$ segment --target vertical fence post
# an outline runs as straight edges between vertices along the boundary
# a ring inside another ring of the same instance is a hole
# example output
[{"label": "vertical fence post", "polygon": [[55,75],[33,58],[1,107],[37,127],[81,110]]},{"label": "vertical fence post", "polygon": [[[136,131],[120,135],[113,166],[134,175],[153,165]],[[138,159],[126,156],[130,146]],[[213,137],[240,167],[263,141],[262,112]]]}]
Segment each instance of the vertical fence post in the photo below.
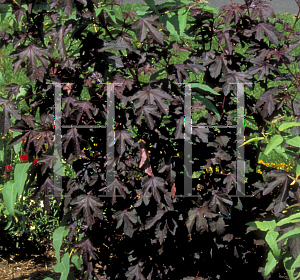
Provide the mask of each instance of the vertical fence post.
[{"label": "vertical fence post", "polygon": [[[213,126],[205,125],[205,127],[212,128],[236,128],[236,153],[237,161],[236,175],[237,181],[236,180],[237,195],[229,195],[232,197],[254,197],[251,195],[245,195],[245,167],[244,150],[244,146],[240,146],[244,143],[244,110],[245,106],[244,85],[246,83],[229,83],[232,84],[237,84],[237,126],[227,126],[221,125]],[[192,96],[191,91],[191,87],[192,83],[176,83],[179,84],[185,84],[184,114],[185,116],[184,122],[185,130],[184,157],[184,197],[198,197],[198,195],[192,195],[192,176],[193,172],[192,167],[192,146],[191,139],[192,131],[191,108],[191,100]],[[204,125],[195,125],[192,127],[199,127]],[[176,197],[181,197],[181,195],[176,195]]]}]

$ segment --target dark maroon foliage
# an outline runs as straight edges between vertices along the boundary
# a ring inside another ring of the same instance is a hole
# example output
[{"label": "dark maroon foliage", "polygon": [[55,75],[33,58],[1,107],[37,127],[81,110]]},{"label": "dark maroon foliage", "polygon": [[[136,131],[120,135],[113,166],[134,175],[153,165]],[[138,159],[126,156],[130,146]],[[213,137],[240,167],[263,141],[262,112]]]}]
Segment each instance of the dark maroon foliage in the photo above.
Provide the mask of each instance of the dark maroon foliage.
[{"label": "dark maroon foliage", "polygon": [[[14,73],[24,69],[33,86],[25,98],[29,110],[16,108],[19,85],[13,84],[6,86],[8,97],[0,99],[4,106],[1,116],[1,134],[6,134],[10,129],[22,133],[9,143],[14,146],[26,138],[23,146],[32,160],[38,156],[39,164],[32,165],[27,190],[37,174],[35,199],[44,199],[47,212],[51,213],[48,194],[62,195],[61,211],[63,218],[62,224],[69,228],[69,240],[83,261],[83,271],[80,279],[92,279],[97,270],[111,280],[124,279],[264,279],[261,272],[268,249],[259,241],[265,237],[246,229],[245,223],[258,219],[279,217],[287,202],[299,197],[298,187],[290,188],[288,173],[267,169],[269,181],[265,184],[261,175],[255,172],[259,154],[266,146],[245,145],[246,159],[253,171],[246,170],[246,191],[254,197],[230,197],[236,193],[236,137],[234,129],[220,129],[220,133],[206,125],[236,125],[235,116],[230,112],[237,108],[234,99],[237,94],[237,86],[229,83],[250,82],[262,85],[263,92],[257,100],[246,91],[245,117],[250,117],[257,129],[245,128],[246,140],[252,132],[261,132],[266,123],[280,113],[292,115],[299,122],[300,107],[294,93],[300,91],[299,75],[285,74],[278,70],[300,61],[290,53],[300,42],[299,34],[285,24],[283,32],[277,31],[282,22],[279,18],[274,25],[268,20],[276,15],[266,1],[250,0],[241,5],[232,3],[221,8],[222,21],[217,21],[215,15],[196,6],[190,7],[188,14],[194,19],[187,33],[199,43],[197,47],[188,47],[185,41],[177,42],[169,40],[169,33],[156,14],[140,17],[133,11],[123,14],[124,22],[112,30],[112,20],[104,9],[96,14],[97,0],[51,0],[49,11],[35,12],[34,1],[29,0],[26,10],[12,1],[0,1],[5,4],[12,4],[13,13],[17,22],[23,21],[27,24],[18,31],[8,27],[0,32],[0,46],[13,43],[15,49],[12,53]],[[213,171],[192,179],[193,197],[183,197],[185,164],[182,153],[185,141],[184,86],[176,83],[199,83],[190,77],[205,72],[203,83],[221,94],[217,95],[196,88],[192,90],[203,96],[205,102],[195,102],[192,106],[193,111],[200,112],[207,107],[209,113],[202,117],[192,131],[193,155],[193,170],[204,170],[212,166]],[[62,159],[72,165],[76,177],[63,176],[63,189],[56,188],[53,178],[54,157],[55,112],[54,101],[55,87],[53,83],[62,83],[62,113],[61,124],[71,126],[62,130]],[[107,114],[108,83],[120,83],[114,87],[115,103],[115,139],[111,133],[106,140],[106,129],[72,127],[78,125],[104,125]],[[181,64],[172,64],[171,59],[177,52],[189,53],[189,58]],[[292,84],[274,88],[268,87],[268,80],[293,80]],[[74,7],[77,12],[76,17],[63,22],[57,12],[61,8],[69,19]],[[115,172],[114,184],[107,184],[105,171],[113,168]],[[115,158],[106,154],[106,143],[115,147]],[[150,83],[141,82],[141,75],[151,75]],[[239,46],[246,47],[247,57],[236,51]],[[221,116],[213,115],[209,106],[214,106]],[[213,40],[217,40],[219,49],[211,50]],[[43,25],[46,17],[52,21],[48,28]],[[83,90],[89,94],[89,100],[83,99]],[[141,44],[139,48],[131,42],[137,39]],[[299,135],[299,129],[295,127],[292,134]],[[110,3],[122,7],[122,1]],[[112,197],[105,197],[106,191],[111,191]],[[135,31],[136,39],[127,31]],[[73,43],[80,43],[76,49],[72,48]],[[67,48],[65,38],[72,43]],[[159,78],[165,73],[168,78]]]}]

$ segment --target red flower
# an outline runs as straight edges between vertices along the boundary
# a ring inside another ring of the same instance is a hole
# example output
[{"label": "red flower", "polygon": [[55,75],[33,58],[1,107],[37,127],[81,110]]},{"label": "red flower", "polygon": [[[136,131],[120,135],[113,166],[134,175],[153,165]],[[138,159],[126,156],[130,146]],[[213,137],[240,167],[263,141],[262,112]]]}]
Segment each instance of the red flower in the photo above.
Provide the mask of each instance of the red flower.
[{"label": "red flower", "polygon": [[38,158],[34,158],[36,159],[31,163],[33,164],[38,162]]},{"label": "red flower", "polygon": [[23,144],[26,140],[26,139],[25,137],[22,141]]},{"label": "red flower", "polygon": [[28,156],[26,155],[20,155],[20,160],[23,161],[27,161],[28,160]]},{"label": "red flower", "polygon": [[5,172],[11,172],[12,168],[11,166],[7,165],[5,167]]}]

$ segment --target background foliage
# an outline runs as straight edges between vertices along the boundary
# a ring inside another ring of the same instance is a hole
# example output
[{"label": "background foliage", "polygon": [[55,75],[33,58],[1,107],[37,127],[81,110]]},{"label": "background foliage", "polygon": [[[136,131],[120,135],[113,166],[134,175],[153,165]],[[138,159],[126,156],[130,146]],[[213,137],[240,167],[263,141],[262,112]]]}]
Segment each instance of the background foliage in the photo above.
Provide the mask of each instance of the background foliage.
[{"label": "background foliage", "polygon": [[[291,280],[299,278],[299,242],[298,211],[296,207],[284,208],[299,204],[299,87],[299,35],[295,30],[299,12],[293,26],[276,17],[266,1],[245,1],[244,5],[230,3],[219,11],[199,2],[185,0],[155,5],[153,1],[147,0],[148,7],[124,12],[122,2],[105,3],[93,0],[63,1],[50,1],[48,9],[36,10],[34,1],[22,2],[1,0],[0,4],[6,4],[9,26],[0,32],[1,46],[11,55],[14,75],[25,74],[23,82],[6,84],[6,77],[0,77],[6,86],[2,90],[1,137],[8,137],[10,130],[18,134],[13,136],[8,145],[15,148],[16,161],[12,162],[12,153],[1,140],[2,169],[7,175],[2,180],[2,208],[10,228],[13,218],[17,222],[27,212],[14,203],[24,196],[37,202],[42,199],[45,210],[50,216],[60,215],[61,225],[54,231],[53,242],[58,263],[55,267],[55,272],[61,272],[61,279],[75,279],[68,269],[72,263],[82,272],[82,280],[104,275],[109,279],[191,279],[197,277],[220,279],[239,279],[243,276],[260,279],[274,277],[286,270]],[[54,152],[55,113],[54,102],[54,85],[48,82],[62,83],[62,124],[74,125],[97,124],[105,125],[107,113],[107,83],[117,82],[123,85],[115,87],[115,144],[112,133],[108,139],[96,129],[71,128],[62,130],[63,149],[61,161],[64,165],[63,188],[59,189],[53,182],[53,169],[56,163]],[[237,87],[230,82],[251,82],[253,87],[245,88],[245,126],[246,190],[253,198],[231,197],[236,191],[236,135],[233,129],[208,128],[207,125],[237,125],[236,106]],[[192,106],[194,126],[192,131],[193,155],[193,193],[197,198],[179,196],[184,193],[184,87],[177,83],[194,83],[192,90],[196,94]],[[295,161],[290,169],[285,170],[261,164],[266,160],[271,163],[272,157],[282,162]],[[104,174],[107,168],[116,168],[115,184],[107,185]],[[106,154],[106,141],[117,147],[114,159]],[[61,257],[60,248],[68,237],[69,246]],[[113,198],[97,196],[105,194],[106,189],[113,189]],[[293,227],[293,235],[286,235],[285,226]],[[56,204],[49,196],[55,194]],[[186,43],[193,38],[194,44]]]}]

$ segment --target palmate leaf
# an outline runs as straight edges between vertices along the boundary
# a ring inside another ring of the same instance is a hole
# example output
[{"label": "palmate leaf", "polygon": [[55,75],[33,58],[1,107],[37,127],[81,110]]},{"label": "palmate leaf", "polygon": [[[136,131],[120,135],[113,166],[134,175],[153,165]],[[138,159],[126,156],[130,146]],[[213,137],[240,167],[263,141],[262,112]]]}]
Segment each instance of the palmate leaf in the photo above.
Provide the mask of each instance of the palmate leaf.
[{"label": "palmate leaf", "polygon": [[270,24],[266,23],[258,23],[254,30],[256,31],[255,38],[255,39],[260,40],[263,38],[262,33],[262,31],[264,31],[266,35],[271,42],[277,46],[278,46],[279,43],[277,35],[275,34],[276,32],[275,27]]},{"label": "palmate leaf", "polygon": [[268,20],[268,17],[272,18],[276,17],[275,16],[274,10],[270,7],[269,6],[270,3],[268,3],[265,1],[261,2],[263,3],[256,1],[258,2],[253,1],[253,2],[250,6],[251,9],[252,7],[251,18],[251,19],[255,19],[256,17],[260,17],[261,20],[265,22]]},{"label": "palmate leaf", "polygon": [[[76,205],[74,209],[72,211],[72,215],[73,221],[82,209],[83,211],[83,219],[88,227],[92,230],[92,226],[95,222],[94,216],[98,217],[99,219],[103,219],[102,210],[103,209],[100,209],[103,205],[99,198],[94,196],[90,194],[86,195],[87,194],[84,194],[80,195],[70,202],[71,205]],[[91,209],[93,211],[93,215],[91,211]]]},{"label": "palmate leaf", "polygon": [[[13,146],[17,144],[23,140],[26,136],[26,145],[25,150],[28,151],[29,149],[30,143],[33,142],[36,137],[36,132],[34,128],[34,125],[30,127],[25,123],[26,118],[27,117],[23,116],[21,122],[18,123],[18,126],[12,127],[11,128],[12,132],[13,131],[21,132],[22,134],[17,136],[10,141],[9,145]],[[33,121],[32,118],[30,122]]]},{"label": "palmate leaf", "polygon": [[40,47],[36,45],[32,44],[33,45],[26,46],[22,45],[17,47],[15,51],[10,54],[10,57],[17,57],[13,63],[14,70],[14,74],[21,69],[21,63],[25,60],[23,59],[27,58],[27,65],[26,74],[30,79],[33,84],[35,81],[38,77],[38,72],[36,58],[41,61],[45,69],[48,65],[49,60],[45,58],[45,55],[52,58],[52,54],[46,49]]},{"label": "palmate leaf", "polygon": [[[192,135],[193,134],[199,137],[202,141],[202,142],[207,143],[208,143],[208,138],[209,128],[205,127],[206,124],[204,123],[199,123],[197,127],[193,127],[192,131]],[[196,141],[199,141],[197,138]]]},{"label": "palmate leaf", "polygon": [[117,223],[116,228],[119,228],[122,224],[124,221],[124,234],[132,238],[133,232],[134,234],[133,223],[137,223],[137,213],[135,209],[128,211],[125,209],[121,211],[116,211],[118,212],[114,213],[112,217],[115,219],[117,219]]},{"label": "palmate leaf", "polygon": [[237,25],[237,24],[240,20],[243,15],[243,9],[241,9],[239,4],[235,3],[234,3],[230,5],[225,5],[221,7],[220,6],[220,11],[218,15],[218,16],[224,13],[225,11],[225,24],[226,28],[227,26],[230,22],[234,14],[235,21],[235,25]]},{"label": "palmate leaf", "polygon": [[89,261],[90,257],[94,259],[95,260],[97,259],[93,251],[97,251],[97,250],[93,245],[89,239],[86,239],[81,241],[76,244],[75,245],[76,248],[79,248],[78,252],[84,257],[82,259],[84,264],[88,266]]},{"label": "palmate leaf", "polygon": [[91,111],[95,117],[97,115],[99,110],[95,107],[94,108],[92,104],[90,101],[84,100],[78,100],[74,102],[75,106],[72,109],[70,113],[71,115],[75,110],[79,109],[78,110],[76,118],[77,124],[78,125],[81,118],[84,112],[85,112],[89,119],[93,119],[93,117],[90,112]]},{"label": "palmate leaf", "polygon": [[54,185],[53,181],[49,178],[47,178],[36,194],[35,197],[35,201],[36,203],[42,191],[43,193],[44,191],[44,199],[45,209],[49,214],[50,210],[50,204],[49,200],[50,192],[55,198],[58,203],[60,202],[61,195],[62,189]]},{"label": "palmate leaf", "polygon": [[[145,205],[148,205],[150,201],[150,197],[152,196],[152,193],[154,198],[159,204],[161,200],[160,192],[159,194],[159,189],[165,194],[167,191],[165,187],[164,186],[165,183],[163,178],[154,176],[155,177],[147,178],[143,177],[142,180],[142,195]],[[152,191],[151,193],[149,192]]]},{"label": "palmate leaf", "polygon": [[252,76],[258,73],[257,80],[263,79],[261,78],[265,77],[269,75],[270,68],[271,70],[275,70],[275,67],[271,64],[266,61],[262,60],[258,57],[256,57],[251,59],[250,58],[250,62],[254,64],[256,64],[256,66],[254,66],[250,67],[247,73],[247,74]]},{"label": "palmate leaf", "polygon": [[186,224],[189,234],[190,237],[191,235],[192,229],[195,222],[196,222],[196,230],[201,233],[205,230],[206,231],[208,232],[208,225],[206,217],[207,218],[212,218],[218,216],[218,214],[214,213],[210,210],[208,206],[208,202],[206,202],[202,207],[190,209],[188,213],[188,218],[186,222]]},{"label": "palmate leaf", "polygon": [[64,141],[63,145],[64,151],[64,153],[66,153],[67,147],[69,144],[70,140],[74,141],[73,142],[74,149],[76,157],[79,158],[80,158],[80,147],[79,140],[86,143],[88,142],[82,138],[78,133],[76,128],[75,127],[68,130],[68,132],[62,136],[62,141]]},{"label": "palmate leaf", "polygon": [[252,76],[246,73],[233,71],[230,71],[229,73],[222,77],[219,81],[221,82],[225,82],[225,84],[223,86],[223,91],[225,96],[227,96],[231,89],[233,89],[233,93],[237,96],[237,84],[230,84],[233,83],[249,83],[249,80],[247,80],[252,78]]},{"label": "palmate leaf", "polygon": [[[184,134],[182,133],[182,129],[184,125],[184,118],[182,115],[180,119],[176,119],[176,129],[174,133],[174,134],[175,139],[182,139],[184,138]],[[203,107],[199,106],[200,107],[203,109],[204,109]],[[194,102],[193,107],[195,104]],[[193,108],[194,110],[194,107]]]},{"label": "palmate leaf", "polygon": [[72,21],[68,21],[68,25],[63,24],[63,25],[56,26],[56,28],[52,28],[51,31],[47,32],[45,35],[45,37],[52,36],[51,44],[49,45],[50,49],[50,52],[53,53],[55,44],[57,49],[60,56],[61,56],[62,60],[65,60],[67,55],[66,47],[65,44],[64,40],[69,32],[72,31]]},{"label": "palmate leaf", "polygon": [[70,18],[72,14],[72,1],[70,0],[61,0],[63,1],[55,0],[51,0],[49,4],[50,10],[54,9],[53,8],[61,3],[62,3],[63,7],[63,12]]},{"label": "palmate leaf", "polygon": [[216,221],[212,221],[209,226],[210,226],[211,231],[214,232],[216,231],[219,235],[223,233],[224,233],[225,229],[225,225],[226,226],[223,218],[218,218],[218,220]]},{"label": "palmate leaf", "polygon": [[226,60],[223,52],[221,55],[216,56],[213,60],[209,58],[206,59],[208,60],[205,60],[204,66],[209,64],[212,63],[209,68],[210,74],[212,78],[216,78],[220,75],[221,71],[222,71],[227,74],[228,70],[227,63],[227,58]]},{"label": "palmate leaf", "polygon": [[158,210],[156,215],[152,218],[151,218],[146,221],[145,230],[147,230],[151,228],[153,226],[154,226],[157,221],[161,220],[162,216],[168,211],[166,210]]},{"label": "palmate leaf", "polygon": [[153,26],[158,26],[162,29],[167,29],[159,22],[155,22],[155,20],[159,17],[156,15],[152,15],[145,18],[142,18],[134,22],[131,26],[132,29],[139,28],[137,35],[139,42],[142,42],[146,37],[148,28],[149,32],[154,39],[162,45],[164,44],[163,35],[160,31],[159,31]]},{"label": "palmate leaf", "polygon": [[8,94],[8,99],[11,100],[13,96],[14,95],[17,99],[17,96],[20,91],[20,85],[14,83],[10,83],[12,84],[5,86],[5,90],[10,90]]},{"label": "palmate leaf", "polygon": [[41,171],[43,175],[46,172],[47,168],[53,168],[55,159],[55,155],[48,154],[44,154],[38,159],[39,163],[42,163],[42,166]]},{"label": "palmate leaf", "polygon": [[152,117],[151,115],[153,115],[159,118],[160,117],[160,113],[157,111],[157,107],[154,105],[144,105],[146,106],[142,106],[136,113],[138,117],[136,120],[136,123],[141,126],[142,116],[145,116],[145,120],[148,127],[152,130],[154,129],[154,126],[155,122]]},{"label": "palmate leaf", "polygon": [[147,103],[148,104],[157,105],[160,109],[165,115],[168,115],[169,111],[169,106],[167,102],[164,100],[173,100],[173,98],[162,90],[160,89],[151,89],[148,85],[144,90],[140,91],[139,91],[131,97],[130,96],[129,101],[132,101],[137,99],[139,100],[134,102],[134,107],[136,108],[140,108],[146,101]]},{"label": "palmate leaf", "polygon": [[287,178],[284,182],[283,180],[283,187],[281,187],[279,193],[274,202],[274,214],[277,215],[281,213],[282,211],[282,210],[286,208],[287,198],[289,198],[289,187],[287,183],[288,182]]},{"label": "palmate leaf", "polygon": [[146,280],[146,279],[142,273],[142,262],[140,262],[135,265],[129,267],[128,270],[125,274],[125,275],[127,278],[127,280],[133,280],[135,277],[135,280]]},{"label": "palmate leaf", "polygon": [[[116,130],[118,131],[114,131],[110,132],[108,136],[111,137],[108,139],[109,143],[109,147],[111,147],[115,145],[116,142],[117,148],[117,152],[118,152],[120,156],[122,156],[126,149],[126,143],[131,146],[135,145],[134,144],[133,138],[133,134],[131,132],[124,130]],[[115,138],[113,137],[114,135],[115,137]]]},{"label": "palmate leaf", "polygon": [[9,114],[13,116],[15,119],[20,120],[21,120],[21,116],[14,102],[8,100],[0,97],[0,105],[3,104],[5,104],[3,111],[2,111],[0,123],[1,129],[1,133],[4,135],[8,132],[11,127],[11,122]]},{"label": "palmate leaf", "polygon": [[118,192],[125,200],[126,196],[126,192],[128,195],[130,192],[126,186],[123,181],[121,181],[117,178],[115,178],[114,182],[107,187],[108,189],[113,188],[112,205],[116,202],[116,190],[118,190]]},{"label": "palmate leaf", "polygon": [[233,203],[227,194],[223,192],[212,192],[213,196],[209,204],[210,209],[215,212],[217,212],[217,207],[223,215],[228,216],[228,210],[225,204],[232,205],[233,205]]},{"label": "palmate leaf", "polygon": [[276,103],[275,97],[281,90],[277,88],[270,88],[269,90],[260,95],[256,103],[255,107],[258,108],[263,104],[264,104],[262,112],[262,117],[265,118],[266,118],[269,113],[270,116],[274,112]]},{"label": "palmate leaf", "polygon": [[225,41],[225,46],[227,50],[228,50],[230,55],[232,55],[233,46],[231,41],[233,38],[236,42],[240,42],[240,41],[239,37],[235,35],[231,36],[230,35],[230,31],[233,32],[233,28],[231,27],[227,27],[227,28],[217,31],[217,36],[220,40],[219,39],[219,44],[222,45]]},{"label": "palmate leaf", "polygon": [[274,177],[275,179],[275,181],[269,182],[263,191],[263,195],[266,195],[273,191],[274,188],[278,186],[282,183],[286,181],[288,178],[287,173],[282,171],[278,171],[272,170],[272,171],[264,175],[266,177]]}]

